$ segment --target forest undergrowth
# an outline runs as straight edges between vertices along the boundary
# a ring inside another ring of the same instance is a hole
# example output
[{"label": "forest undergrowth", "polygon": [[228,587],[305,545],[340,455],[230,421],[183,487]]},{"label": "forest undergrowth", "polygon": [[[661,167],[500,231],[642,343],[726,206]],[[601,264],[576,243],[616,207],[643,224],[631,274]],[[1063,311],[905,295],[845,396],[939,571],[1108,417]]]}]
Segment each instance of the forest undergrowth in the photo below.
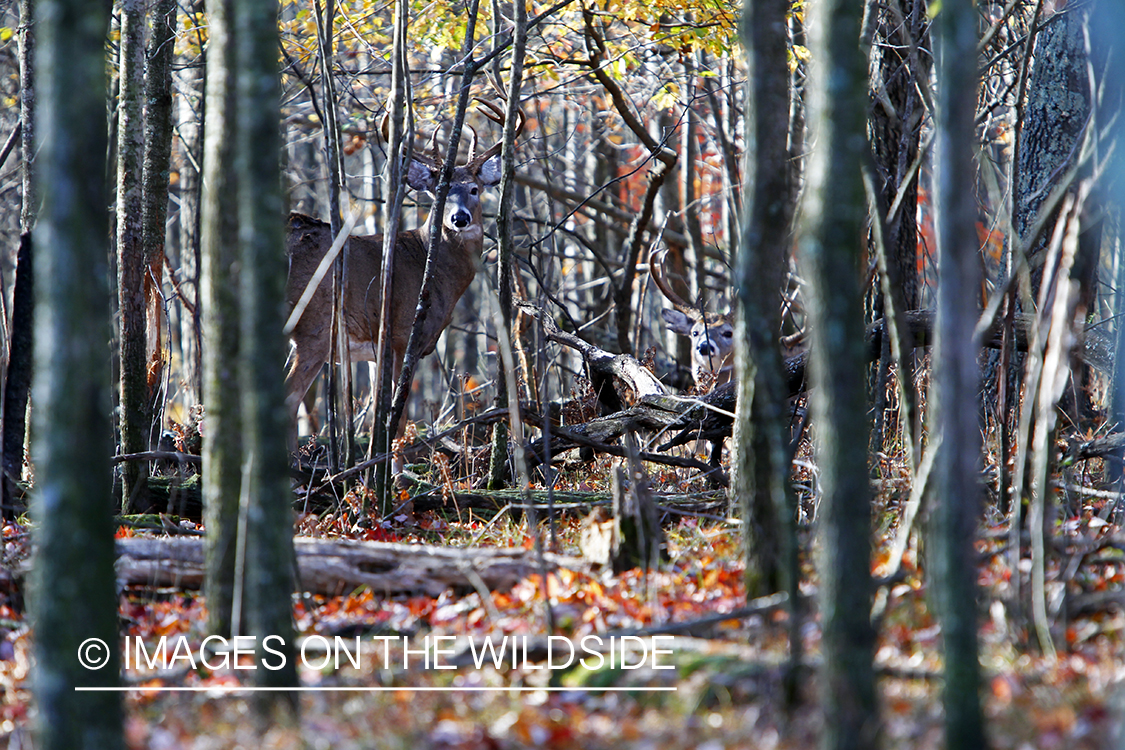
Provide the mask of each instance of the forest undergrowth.
[{"label": "forest undergrowth", "polygon": [[[126,735],[131,748],[294,747],[379,748],[812,748],[820,735],[816,509],[816,464],[807,440],[795,463],[794,482],[800,493],[802,652],[797,703],[786,703],[787,611],[775,602],[759,600],[757,611],[747,612],[739,522],[725,512],[725,497],[684,473],[650,465],[656,503],[669,496],[709,497],[715,510],[700,513],[662,505],[668,557],[656,570],[633,569],[617,576],[592,566],[527,576],[511,589],[388,597],[363,587],[331,596],[305,594],[294,600],[294,622],[309,651],[301,673],[302,684],[322,691],[300,693],[293,723],[258,725],[244,671],[181,661],[175,668],[128,671]],[[1111,741],[1122,699],[1115,687],[1125,675],[1125,614],[1120,606],[1125,570],[1118,527],[1112,521],[1113,493],[1074,490],[1101,485],[1104,468],[1099,459],[1061,467],[1055,480],[1059,510],[1047,580],[1057,655],[1044,656],[1027,621],[1030,559],[1021,555],[1018,572],[1010,568],[1007,522],[993,511],[982,523],[978,544],[984,705],[994,748],[1101,748]],[[910,477],[902,453],[880,453],[871,473],[875,496],[872,573],[879,584],[873,614],[878,633],[876,657],[885,748],[941,748],[941,630],[931,611],[925,580],[924,508],[898,569],[887,575],[892,546],[910,493]],[[357,494],[334,507],[296,516],[297,536],[462,547],[534,548],[536,542],[521,516],[447,504],[441,509],[381,518],[356,516]],[[163,637],[195,653],[208,634],[205,599],[184,589],[132,586],[120,592],[122,638],[142,640],[148,654]],[[16,588],[9,586],[2,609],[0,732],[26,742],[33,713],[29,680],[30,629]],[[591,658],[562,669],[560,659],[541,650],[547,634],[572,642],[641,633],[669,633],[659,670],[654,659],[633,670]],[[567,509],[552,520],[540,519],[539,538],[556,552],[582,559],[585,530],[603,520],[596,511]],[[556,477],[555,490],[606,496],[613,458],[567,462]],[[11,564],[29,554],[26,522],[4,526],[5,555]],[[475,647],[505,640],[517,649],[514,663],[499,663]],[[449,649],[438,654],[421,647],[401,661],[385,649],[397,639]],[[326,648],[338,638],[358,662],[333,663]],[[119,539],[158,533],[122,524]],[[199,524],[177,519],[182,533],[197,534]],[[453,483],[451,497],[471,484],[466,478]],[[167,692],[166,688],[207,688],[201,692]],[[1014,608],[1017,578],[1024,605]]]}]

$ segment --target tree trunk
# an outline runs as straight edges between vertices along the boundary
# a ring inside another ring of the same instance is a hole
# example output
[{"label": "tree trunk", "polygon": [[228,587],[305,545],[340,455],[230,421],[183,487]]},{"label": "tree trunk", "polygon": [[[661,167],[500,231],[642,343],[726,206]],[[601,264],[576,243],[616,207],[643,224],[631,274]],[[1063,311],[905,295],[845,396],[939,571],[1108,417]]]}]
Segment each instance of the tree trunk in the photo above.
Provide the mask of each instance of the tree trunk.
[{"label": "tree trunk", "polygon": [[940,275],[938,294],[937,337],[934,356],[934,418],[942,443],[936,459],[936,483],[932,522],[932,569],[928,575],[942,626],[945,662],[944,700],[947,749],[974,750],[987,747],[979,696],[981,683],[977,638],[977,556],[974,543],[980,514],[982,494],[980,457],[982,450],[978,403],[979,381],[978,351],[973,333],[979,314],[978,300],[982,269],[977,249],[974,153],[964,145],[974,141],[978,78],[976,46],[977,12],[971,0],[948,0],[938,19],[941,33],[938,119],[938,247]]},{"label": "tree trunk", "polygon": [[[515,146],[516,111],[519,107],[527,36],[527,14],[525,5],[517,5],[515,9],[514,43],[508,89],[506,115],[502,133],[501,176],[497,228],[499,261],[497,265],[498,306],[504,329],[498,335],[512,337],[512,276],[514,269],[514,248]],[[491,489],[500,489],[510,475],[507,443],[508,434],[521,435],[522,431],[514,422],[518,417],[518,408],[511,412],[511,425],[499,421],[494,429],[487,486]],[[507,372],[505,367],[501,366],[497,368],[497,390],[496,405],[501,408],[509,408],[509,377],[518,379],[517,371]],[[523,373],[525,378],[531,378],[531,373]],[[514,346],[516,342],[508,341],[509,346]]]},{"label": "tree trunk", "polygon": [[[391,287],[393,280],[394,257],[401,220],[406,187],[405,178],[410,149],[404,149],[403,144],[412,144],[414,133],[407,95],[409,91],[406,60],[406,44],[409,19],[407,0],[396,0],[394,7],[394,22],[390,101],[388,107],[390,138],[385,174],[387,201],[384,205],[384,231],[380,288],[379,339],[376,347],[377,359],[372,386],[374,415],[369,442],[369,455],[390,454],[397,424],[389,422],[393,407],[393,369],[388,362],[391,352],[389,339]],[[381,515],[390,514],[394,502],[389,462],[383,462],[372,471],[367,484],[374,485]]]},{"label": "tree trunk", "polygon": [[624,441],[626,456],[622,463],[615,465],[611,477],[612,517],[613,521],[609,559],[612,570],[617,574],[639,567],[646,571],[656,571],[661,558],[665,555],[665,542],[649,480],[639,459],[639,451],[635,434],[626,432]]},{"label": "tree trunk", "polygon": [[230,168],[233,159],[235,50],[231,26],[231,0],[208,0],[210,35],[207,56],[207,114],[204,148],[204,183],[208,188],[203,194],[201,237],[202,248],[201,303],[203,310],[204,381],[203,393],[206,410],[203,449],[204,510],[208,544],[205,592],[208,602],[210,633],[231,636],[239,498],[241,489],[241,427],[237,364],[239,340],[238,299],[239,280],[237,214],[229,208],[236,203],[237,179]]},{"label": "tree trunk", "polygon": [[[8,365],[4,384],[2,437],[3,453],[2,475],[1,482],[3,517],[16,518],[25,508],[16,484],[22,479],[26,426],[26,415],[32,375],[34,308],[33,239],[30,227],[21,231],[13,296],[11,333]],[[25,162],[24,169],[29,171],[30,165]]]},{"label": "tree trunk", "polygon": [[19,44],[20,66],[21,187],[20,246],[17,255],[13,300],[10,346],[4,381],[1,445],[3,475],[0,479],[0,507],[5,518],[16,517],[23,509],[21,501],[17,501],[13,484],[21,479],[24,461],[27,407],[32,375],[34,308],[33,256],[34,250],[32,231],[38,206],[34,183],[35,143],[35,96],[34,75],[35,39],[32,0],[21,0]]},{"label": "tree trunk", "polygon": [[[877,42],[872,45],[872,123],[877,221],[873,226],[874,251],[879,262],[881,310],[876,311],[893,324],[879,365],[878,382],[882,384],[892,360],[896,363],[899,398],[898,414],[910,469],[915,468],[920,440],[920,423],[916,407],[917,399],[914,387],[914,360],[900,331],[901,315],[920,306],[920,292],[917,268],[918,242],[917,222],[918,200],[918,178],[921,171],[920,135],[927,111],[920,92],[929,87],[929,54],[921,51],[929,49],[927,9],[924,0],[905,0],[894,10],[873,2],[870,10],[878,16]],[[876,448],[883,449],[883,428],[876,428]],[[876,408],[876,421],[882,426],[883,408]],[[878,388],[878,398],[882,398],[886,388]]]},{"label": "tree trunk", "polygon": [[[345,245],[337,256],[333,268],[333,347],[330,351],[330,365],[328,394],[326,398],[330,449],[330,465],[337,469],[351,467],[354,462],[355,435],[352,414],[352,398],[353,392],[351,362],[345,318],[344,295],[347,284],[348,246],[345,238]],[[337,99],[333,69],[335,1],[329,0],[323,9],[320,0],[316,0],[314,7],[317,21],[318,59],[321,71],[321,112],[325,118],[322,127],[327,175],[329,222],[333,238],[338,235],[342,227],[340,195],[344,172],[337,115]]]},{"label": "tree trunk", "polygon": [[[1093,10],[1091,28],[1092,45],[1100,52],[1111,51],[1107,57],[1106,76],[1107,80],[1118,82],[1119,87],[1125,79],[1125,60],[1119,49],[1120,29],[1125,27],[1125,6],[1119,3],[1102,2]],[[1120,207],[1125,206],[1125,162],[1119,150],[1108,177],[1108,183],[1113,188],[1108,200]],[[1114,414],[1119,420],[1125,416],[1125,357],[1116,357],[1113,377],[1113,392]],[[1117,352],[1125,351],[1125,324],[1119,319],[1117,325]],[[1119,257],[1123,249],[1120,235],[1121,215],[1119,207],[1118,222],[1118,264],[1125,264],[1125,257]],[[1125,290],[1118,284],[1116,292],[1119,311],[1125,304],[1120,299]],[[1121,518],[1122,504],[1118,500],[1116,521]],[[1118,279],[1125,279],[1125,270],[1119,270]],[[1122,470],[1117,468],[1119,478]],[[1122,91],[1118,88],[1119,98]]]},{"label": "tree trunk", "polygon": [[[39,132],[36,180],[44,201],[35,233],[43,282],[36,285],[37,309],[35,345],[36,487],[33,503],[37,552],[30,609],[35,625],[35,691],[39,731],[36,746],[45,750],[104,750],[123,747],[120,693],[75,691],[78,686],[113,687],[119,685],[118,630],[114,567],[111,411],[111,352],[105,344],[111,339],[107,205],[105,116],[107,4],[69,0],[39,0],[36,20],[38,49],[35,86],[39,99]],[[106,660],[100,669],[86,669],[76,656]]]},{"label": "tree trunk", "polygon": [[799,572],[795,499],[791,489],[787,423],[784,412],[787,403],[782,354],[778,342],[781,329],[781,299],[788,263],[793,212],[788,168],[789,76],[787,57],[787,0],[759,0],[747,3],[743,42],[749,53],[751,64],[746,140],[751,155],[747,162],[747,214],[735,261],[737,299],[736,336],[744,345],[735,348],[739,395],[734,430],[731,486],[735,497],[741,501],[745,544],[747,599],[783,590],[789,594],[790,638],[790,665],[787,701],[796,702],[796,668],[801,650],[798,605]]},{"label": "tree trunk", "polygon": [[[121,453],[140,453],[148,448],[149,425],[146,366],[145,269],[144,249],[141,236],[142,184],[137,178],[142,164],[143,134],[142,121],[144,6],[141,0],[123,0],[121,8],[120,71],[120,93],[117,110],[118,124],[116,193],[117,197],[118,331],[120,358],[119,421]],[[123,511],[128,513],[133,505],[148,505],[144,496],[148,467],[146,462],[128,462],[121,466]]]},{"label": "tree trunk", "polygon": [[169,195],[169,170],[172,139],[172,106],[171,73],[177,5],[175,0],[158,0],[152,11],[152,28],[146,54],[142,216],[141,223],[145,274],[144,285],[147,320],[146,410],[150,420],[148,440],[150,446],[158,442],[162,421],[162,406],[159,402],[164,390],[162,381],[165,361],[163,344],[164,308],[161,285],[164,269],[166,224]]},{"label": "tree trunk", "polygon": [[[1092,105],[1085,31],[1087,13],[1069,9],[1044,24],[1037,35],[1019,137],[1017,161],[1014,174],[1015,228],[1019,238],[1025,242],[1039,212],[1062,175],[1077,161],[1081,139],[1087,127]],[[1046,246],[1051,231],[1049,223],[1031,248],[1033,252]],[[1036,297],[1042,270],[1042,265],[1032,271],[1032,298]]]},{"label": "tree trunk", "polygon": [[752,598],[777,591],[796,581],[794,529],[788,521],[795,521],[794,503],[789,488],[788,440],[783,410],[786,399],[779,344],[781,292],[786,274],[793,207],[789,199],[787,138],[789,93],[786,48],[785,0],[748,3],[747,37],[742,41],[750,53],[752,65],[750,100],[747,140],[750,144],[748,210],[736,264],[739,338],[745,345],[737,348],[740,396],[735,431],[733,496],[742,499],[747,551],[747,597]]},{"label": "tree trunk", "polygon": [[929,68],[928,20],[924,0],[903,0],[893,13],[886,5],[874,4],[872,11],[878,14],[877,43],[872,45],[873,106],[872,111],[872,141],[878,185],[885,207],[897,206],[898,210],[886,218],[885,244],[893,266],[892,282],[901,293],[903,311],[918,309],[921,303],[917,267],[917,209],[920,133],[926,114],[920,91],[928,86]]},{"label": "tree trunk", "polygon": [[[245,574],[246,631],[257,639],[259,668],[254,671],[255,684],[273,687],[298,686],[292,606],[294,586],[293,522],[290,495],[287,448],[288,423],[283,378],[287,347],[284,335],[286,274],[284,264],[277,262],[284,246],[284,201],[281,187],[280,84],[278,53],[277,7],[257,0],[237,0],[234,5],[237,70],[236,80],[235,167],[238,189],[241,331],[239,365],[242,396],[244,484],[241,503],[245,508]],[[283,668],[261,668],[270,659],[261,649],[267,638],[281,638],[271,646],[285,655]],[[296,707],[295,693],[288,695],[288,704]]]},{"label": "tree trunk", "polygon": [[203,160],[202,143],[206,117],[204,86],[205,57],[201,55],[198,66],[189,66],[176,72],[179,95],[176,110],[177,124],[175,129],[179,139],[179,151],[176,158],[179,172],[177,187],[179,210],[177,225],[179,233],[178,261],[172,265],[178,272],[176,287],[179,300],[174,310],[179,310],[177,340],[180,366],[186,386],[182,395],[188,408],[202,403],[203,367],[200,352],[201,327],[200,284],[201,249],[200,244],[201,174],[199,170]]},{"label": "tree trunk", "polygon": [[809,141],[816,144],[809,163],[806,227],[800,245],[804,271],[810,287],[808,298],[814,390],[811,399],[818,437],[817,452],[823,490],[819,523],[822,627],[824,732],[822,748],[876,748],[880,733],[873,668],[875,635],[870,621],[873,587],[870,575],[871,491],[868,479],[868,418],[861,279],[866,206],[861,170],[869,155],[866,136],[867,65],[859,44],[861,9],[858,4],[841,0],[822,0],[809,10],[817,15],[809,22],[813,64],[810,88],[810,124],[818,134]]}]

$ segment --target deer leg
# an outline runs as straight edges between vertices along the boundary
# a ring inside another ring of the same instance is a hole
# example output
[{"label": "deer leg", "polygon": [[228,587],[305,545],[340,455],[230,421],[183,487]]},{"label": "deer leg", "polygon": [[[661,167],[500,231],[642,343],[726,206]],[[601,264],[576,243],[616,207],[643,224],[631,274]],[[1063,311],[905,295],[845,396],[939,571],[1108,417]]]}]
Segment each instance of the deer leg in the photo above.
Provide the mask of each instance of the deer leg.
[{"label": "deer leg", "polygon": [[316,408],[316,404],[318,391],[314,377],[314,382],[309,388],[301,402],[304,407],[310,434],[319,434],[320,430],[319,419],[319,415]]},{"label": "deer leg", "polygon": [[[401,373],[405,352],[392,351],[392,389],[396,389]],[[391,476],[401,474],[405,467],[404,458],[398,452],[392,452],[392,457],[390,471]],[[405,432],[406,416],[405,406],[403,412],[395,427],[393,440],[398,440],[402,438]]]},{"label": "deer leg", "polygon": [[292,436],[291,444],[295,449],[297,434],[297,416],[300,405],[327,359],[327,347],[307,346],[295,346],[290,353],[285,383],[286,389],[286,406],[289,412]]},{"label": "deer leg", "polygon": [[708,465],[712,467],[708,474],[708,483],[714,490],[727,485],[722,472],[721,466],[724,438],[719,438],[711,441],[711,451]]}]

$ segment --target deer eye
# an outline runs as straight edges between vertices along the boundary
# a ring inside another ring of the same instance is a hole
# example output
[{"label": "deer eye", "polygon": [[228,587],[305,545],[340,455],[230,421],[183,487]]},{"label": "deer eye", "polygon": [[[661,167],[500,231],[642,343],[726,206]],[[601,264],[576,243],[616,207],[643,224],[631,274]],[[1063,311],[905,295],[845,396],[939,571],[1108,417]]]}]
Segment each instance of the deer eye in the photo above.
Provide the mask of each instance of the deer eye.
[{"label": "deer eye", "polygon": [[474,196],[478,195],[479,191],[479,189],[475,186],[470,189],[470,195]]},{"label": "deer eye", "polygon": [[724,331],[723,334],[724,338],[725,338],[729,339],[733,337],[733,331]]}]

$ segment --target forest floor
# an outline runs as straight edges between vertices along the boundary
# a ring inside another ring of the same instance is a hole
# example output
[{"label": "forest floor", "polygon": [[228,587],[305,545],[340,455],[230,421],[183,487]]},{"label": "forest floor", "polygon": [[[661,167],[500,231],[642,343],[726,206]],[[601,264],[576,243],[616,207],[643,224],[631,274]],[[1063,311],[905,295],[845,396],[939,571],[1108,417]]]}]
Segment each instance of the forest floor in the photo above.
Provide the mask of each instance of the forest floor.
[{"label": "forest floor", "polygon": [[[128,747],[164,750],[183,748],[579,748],[815,748],[820,728],[818,663],[820,631],[816,606],[815,540],[806,524],[802,587],[807,607],[800,631],[804,654],[795,709],[786,706],[787,615],[784,608],[767,606],[743,618],[712,621],[658,641],[620,638],[622,666],[579,652],[588,661],[563,669],[567,644],[582,645],[584,636],[622,634],[733,612],[746,606],[739,527],[722,513],[665,516],[669,559],[655,572],[604,573],[563,569],[544,578],[530,575],[508,591],[384,597],[362,588],[340,596],[302,596],[294,604],[295,625],[309,648],[301,665],[302,691],[288,721],[258,722],[245,671],[179,663],[167,670],[125,669],[131,690],[124,698]],[[1101,520],[1102,500],[1089,498],[1058,525],[1059,553],[1047,577],[1058,651],[1054,657],[1042,654],[1030,628],[1013,626],[1013,588],[1003,523],[985,524],[979,546],[984,711],[993,748],[1103,748],[1115,741],[1125,715],[1124,565],[1118,528]],[[884,748],[942,748],[940,630],[927,601],[926,583],[912,542],[898,573],[880,587],[881,612],[876,656]],[[454,509],[376,521],[361,531],[341,505],[339,512],[297,517],[299,535],[445,545],[532,548],[525,521]],[[148,654],[163,635],[196,651],[206,636],[206,604],[197,592],[133,587],[124,591],[119,604],[123,638],[142,639]],[[0,690],[0,738],[10,747],[32,747],[30,728],[36,710],[29,689],[31,633],[13,598],[0,606]],[[905,479],[888,475],[876,482],[874,575],[879,574],[906,492]],[[608,460],[600,459],[564,474],[560,487],[593,493],[607,491]],[[578,556],[584,519],[572,514],[556,521],[558,552]],[[4,528],[5,556],[12,560],[27,546],[26,528],[12,523]],[[652,477],[655,490],[681,492],[700,488],[667,471]],[[482,652],[487,638],[495,651],[523,644],[513,664],[496,664]],[[354,653],[334,665],[322,648],[337,636]],[[559,650],[546,655],[540,647],[547,633],[547,597]],[[1019,574],[1025,599],[1031,568],[1024,556]],[[147,534],[123,526],[118,535]],[[195,692],[168,692],[169,688],[200,688]]]}]

